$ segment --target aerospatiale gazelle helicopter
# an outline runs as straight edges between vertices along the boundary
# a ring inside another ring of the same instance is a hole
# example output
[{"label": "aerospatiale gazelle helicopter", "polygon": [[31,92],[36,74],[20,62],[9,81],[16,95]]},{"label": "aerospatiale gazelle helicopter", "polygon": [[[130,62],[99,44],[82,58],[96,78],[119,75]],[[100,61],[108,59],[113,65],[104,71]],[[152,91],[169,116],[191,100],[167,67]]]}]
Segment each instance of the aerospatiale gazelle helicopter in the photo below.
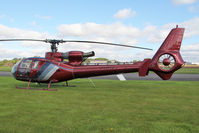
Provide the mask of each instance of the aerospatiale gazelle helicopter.
[{"label": "aerospatiale gazelle helicopter", "polygon": [[[51,44],[51,52],[47,52],[44,58],[35,57],[31,58],[27,58],[23,59],[14,65],[12,69],[12,75],[18,80],[25,81],[29,82],[27,88],[19,88],[22,89],[29,89],[30,82],[48,83],[48,89],[41,89],[44,90],[53,90],[50,87],[51,83],[56,83],[70,80],[78,78],[90,77],[94,76],[114,74],[127,73],[134,72],[138,72],[139,76],[144,76],[148,75],[149,71],[153,71],[164,80],[168,80],[176,70],[180,69],[184,63],[179,51],[181,46],[182,41],[184,32],[184,28],[180,28],[179,29],[177,25],[176,28],[172,29],[171,31],[161,46],[152,59],[144,59],[143,61],[137,62],[133,64],[111,65],[82,65],[82,62],[86,59],[95,55],[94,51],[86,53],[79,51],[72,51],[64,53],[58,52],[57,46],[61,43],[75,42],[82,43],[93,43],[110,45],[117,46],[130,47],[151,50],[151,49],[126,45],[110,43],[102,42],[87,41],[65,40],[52,40],[48,39],[44,40],[26,39],[0,39],[0,41],[39,41],[49,43]],[[64,59],[68,59],[68,62],[64,62]]]}]

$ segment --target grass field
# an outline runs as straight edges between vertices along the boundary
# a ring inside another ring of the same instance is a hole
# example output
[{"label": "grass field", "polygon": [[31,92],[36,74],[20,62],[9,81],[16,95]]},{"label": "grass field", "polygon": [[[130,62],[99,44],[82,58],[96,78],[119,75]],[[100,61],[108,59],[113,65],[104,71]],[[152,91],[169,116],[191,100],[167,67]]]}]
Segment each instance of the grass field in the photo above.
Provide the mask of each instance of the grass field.
[{"label": "grass field", "polygon": [[12,68],[13,67],[10,67],[0,66],[0,71],[5,71],[10,72]]},{"label": "grass field", "polygon": [[[199,82],[194,82],[156,81],[127,81],[123,82],[112,80],[93,80],[96,86],[95,88],[90,84],[88,79],[80,79],[71,81],[68,83],[77,87],[54,87],[60,90],[56,92],[29,90],[21,90],[15,89],[15,85],[25,86],[26,83],[14,80],[12,77],[0,77],[0,133],[82,133],[199,133]],[[34,83],[32,86],[36,86]]]},{"label": "grass field", "polygon": [[186,68],[182,68],[176,71],[175,73],[178,74],[199,74],[199,68],[188,68],[184,67]]}]

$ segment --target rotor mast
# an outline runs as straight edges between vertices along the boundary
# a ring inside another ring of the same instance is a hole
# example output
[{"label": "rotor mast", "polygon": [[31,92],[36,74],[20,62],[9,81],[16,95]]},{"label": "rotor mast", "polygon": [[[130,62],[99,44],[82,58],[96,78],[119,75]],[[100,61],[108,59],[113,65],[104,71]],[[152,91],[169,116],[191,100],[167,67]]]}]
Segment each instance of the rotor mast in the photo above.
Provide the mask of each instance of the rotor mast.
[{"label": "rotor mast", "polygon": [[63,40],[47,39],[45,41],[46,43],[50,43],[51,45],[51,49],[53,53],[56,53],[58,50],[57,45],[59,45],[59,43],[63,43]]},{"label": "rotor mast", "polygon": [[52,43],[51,45],[51,49],[53,53],[56,53],[57,51],[58,50],[56,44],[58,43]]},{"label": "rotor mast", "polygon": [[50,42],[51,44],[51,49],[53,53],[56,53],[58,49],[57,46],[58,45],[60,44],[57,42]]}]

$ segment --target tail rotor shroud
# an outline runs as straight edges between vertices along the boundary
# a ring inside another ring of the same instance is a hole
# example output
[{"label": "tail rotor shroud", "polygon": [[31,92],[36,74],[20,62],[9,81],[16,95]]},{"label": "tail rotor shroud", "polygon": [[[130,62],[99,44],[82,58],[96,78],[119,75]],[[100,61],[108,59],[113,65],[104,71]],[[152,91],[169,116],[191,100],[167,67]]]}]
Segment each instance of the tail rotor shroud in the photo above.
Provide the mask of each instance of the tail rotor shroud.
[{"label": "tail rotor shroud", "polygon": [[176,63],[175,57],[173,55],[169,54],[163,54],[159,57],[158,64],[159,68],[163,71],[167,71],[165,72],[170,71],[171,71],[175,65]]}]

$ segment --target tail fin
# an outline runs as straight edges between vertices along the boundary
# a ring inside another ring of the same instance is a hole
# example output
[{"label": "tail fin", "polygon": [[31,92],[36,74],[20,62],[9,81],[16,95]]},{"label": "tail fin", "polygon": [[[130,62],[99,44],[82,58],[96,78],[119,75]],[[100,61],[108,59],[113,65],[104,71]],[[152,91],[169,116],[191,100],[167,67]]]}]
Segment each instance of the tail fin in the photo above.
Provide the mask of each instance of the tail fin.
[{"label": "tail fin", "polygon": [[184,63],[179,51],[181,46],[181,44],[183,37],[184,32],[184,28],[179,28],[177,27],[171,30],[171,31],[161,46],[152,59],[149,65],[149,70],[153,71],[158,75],[164,80],[166,80],[170,79],[173,73],[177,70],[181,68]]}]

